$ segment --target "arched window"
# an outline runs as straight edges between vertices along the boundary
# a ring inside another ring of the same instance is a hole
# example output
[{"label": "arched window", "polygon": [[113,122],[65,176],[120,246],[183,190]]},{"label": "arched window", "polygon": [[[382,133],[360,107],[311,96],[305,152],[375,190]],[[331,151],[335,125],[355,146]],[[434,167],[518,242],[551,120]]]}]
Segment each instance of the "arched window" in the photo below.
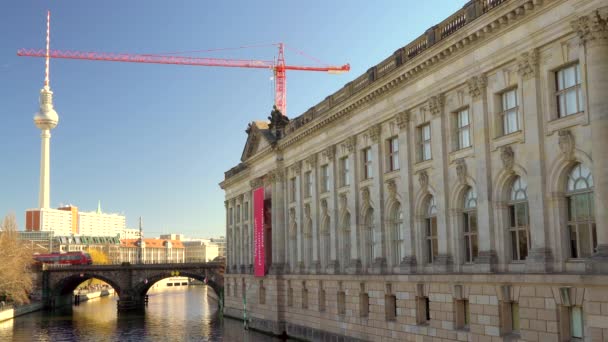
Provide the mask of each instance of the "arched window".
[{"label": "arched window", "polygon": [[350,233],[351,235],[350,224],[350,214],[347,210],[343,217],[343,220],[341,226],[341,231],[342,249],[341,253],[342,257],[342,266],[343,268],[347,267],[350,262],[351,256],[351,240]]},{"label": "arched window", "polygon": [[476,208],[477,204],[477,196],[475,191],[471,188],[469,188],[464,198],[463,218],[465,251],[465,263],[472,263],[478,254],[478,236]]},{"label": "arched window", "polygon": [[305,220],[304,239],[304,258],[306,267],[311,267],[312,265],[312,221],[309,216]]},{"label": "arched window", "polygon": [[597,246],[596,226],[594,216],[594,207],[593,178],[590,170],[581,164],[579,164],[573,168],[568,177],[566,193],[568,210],[567,216],[570,241],[571,258],[585,258],[591,256],[594,252]]},{"label": "arched window", "polygon": [[366,214],[364,222],[365,226],[364,225],[365,233],[364,231],[365,241],[364,252],[366,264],[369,267],[371,267],[373,262],[373,246],[374,240],[373,242],[374,219],[374,212],[373,208],[368,208]]},{"label": "arched window", "polygon": [[403,215],[400,203],[396,202],[394,206],[391,215],[391,223],[392,251],[392,265],[395,266],[399,265],[401,258],[401,248],[402,240],[401,233],[403,225]]},{"label": "arched window", "polygon": [[438,256],[438,247],[437,224],[437,210],[434,197],[430,196],[428,200],[426,216],[425,223],[425,237],[426,241],[427,263],[433,263],[434,259]]},{"label": "arched window", "polygon": [[510,233],[512,260],[517,261],[522,261],[526,259],[530,246],[529,218],[528,209],[527,184],[521,177],[517,177],[513,182],[511,188],[510,200],[508,205],[510,225],[509,229]]}]

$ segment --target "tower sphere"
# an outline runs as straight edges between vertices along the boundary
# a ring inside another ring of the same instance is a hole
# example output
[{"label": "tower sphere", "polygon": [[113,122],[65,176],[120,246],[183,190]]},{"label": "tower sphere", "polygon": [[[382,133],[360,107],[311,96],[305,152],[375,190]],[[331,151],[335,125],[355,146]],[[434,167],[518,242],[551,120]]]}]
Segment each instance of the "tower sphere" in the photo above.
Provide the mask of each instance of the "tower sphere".
[{"label": "tower sphere", "polygon": [[57,125],[59,120],[57,112],[54,110],[52,102],[52,91],[42,88],[40,95],[40,108],[38,112],[34,115],[34,122],[37,127],[42,130],[49,130],[55,128]]}]

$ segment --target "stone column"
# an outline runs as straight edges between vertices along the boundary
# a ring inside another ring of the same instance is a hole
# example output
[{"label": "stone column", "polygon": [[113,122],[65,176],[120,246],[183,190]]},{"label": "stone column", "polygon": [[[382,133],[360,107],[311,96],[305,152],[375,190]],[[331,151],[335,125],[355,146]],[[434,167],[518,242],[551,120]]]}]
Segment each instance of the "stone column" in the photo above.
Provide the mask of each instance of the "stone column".
[{"label": "stone column", "polygon": [[[231,222],[232,222],[231,227],[231,241],[232,239],[231,248],[231,261],[230,266],[231,264],[232,273],[237,273],[238,263],[238,254],[236,246],[237,246],[236,238],[236,222],[235,218],[236,204],[236,198],[231,198],[229,206],[229,214]],[[232,211],[232,215],[230,215],[230,210]]]},{"label": "stone column", "polygon": [[521,77],[521,91],[518,91],[518,103],[523,126],[519,128],[524,130],[525,139],[527,147],[525,156],[519,160],[524,164],[527,171],[526,179],[528,186],[529,225],[531,240],[531,248],[526,259],[526,272],[534,273],[552,271],[552,260],[551,251],[548,244],[548,235],[547,231],[545,193],[546,195],[545,176],[545,162],[542,156],[544,151],[543,126],[544,115],[542,115],[540,99],[541,97],[538,73],[538,54],[536,50],[532,50],[521,55],[518,59],[518,72]]},{"label": "stone column", "polygon": [[358,183],[360,166],[357,161],[357,150],[356,146],[357,140],[356,136],[350,136],[344,143],[348,151],[348,161],[350,169],[349,178],[349,183],[348,202],[347,207],[350,214],[350,241],[351,249],[350,253],[351,259],[347,268],[346,267],[346,272],[350,274],[357,274],[362,272],[362,264],[359,252],[359,247],[360,241],[357,237],[359,228],[358,223],[359,218],[358,205]]},{"label": "stone column", "polygon": [[432,150],[431,155],[435,166],[435,170],[428,173],[430,183],[436,190],[435,199],[438,212],[437,214],[438,254],[434,261],[434,267],[439,272],[451,271],[453,262],[449,244],[450,236],[448,221],[448,196],[449,192],[447,184],[448,175],[447,172],[447,148],[444,112],[445,97],[442,93],[431,97],[428,101],[427,107],[432,117],[431,122]]},{"label": "stone column", "polygon": [[317,172],[317,154],[313,154],[305,160],[310,168],[312,188],[310,195],[310,202],[312,225],[312,240],[311,238],[312,246],[312,264],[309,268],[309,272],[317,274],[321,271],[321,267],[319,255],[320,250],[319,245],[319,234],[318,201]]},{"label": "stone column", "polygon": [[[493,208],[491,204],[491,189],[490,136],[487,102],[487,77],[483,74],[471,78],[467,82],[472,102],[469,112],[473,122],[472,140],[475,151],[475,165],[469,165],[476,168],[477,215],[478,239],[479,252],[478,257],[474,260],[475,264],[474,268],[475,272],[491,272],[495,271],[497,259],[494,243],[493,220]],[[457,173],[461,182],[465,182],[468,166],[463,159],[457,166]]]},{"label": "stone column", "polygon": [[598,245],[596,254],[592,257],[588,269],[595,272],[608,272],[608,209],[608,158],[608,106],[608,6],[604,6],[572,22],[572,26],[578,34],[585,49],[587,103],[591,125],[591,137],[593,141],[591,153],[593,160],[592,172],[594,181],[595,215]]},{"label": "stone column", "polygon": [[236,204],[239,209],[235,211],[236,218],[235,220],[239,230],[239,236],[236,237],[240,242],[240,249],[238,252],[238,258],[237,263],[240,274],[245,272],[246,242],[244,238],[245,232],[244,234],[243,213],[244,209],[243,204],[244,204],[243,199],[244,196],[241,194],[236,197]]},{"label": "stone column", "polygon": [[369,129],[369,137],[372,143],[371,147],[372,157],[372,166],[373,172],[372,176],[373,182],[370,193],[372,200],[377,205],[374,209],[373,253],[372,273],[377,274],[382,274],[387,272],[387,262],[385,253],[386,249],[385,242],[384,204],[383,187],[383,145],[381,139],[381,126],[378,124]]},{"label": "stone column", "polygon": [[401,209],[403,213],[403,221],[401,235],[403,241],[400,246],[402,259],[400,263],[400,273],[416,273],[416,259],[414,245],[414,238],[413,231],[414,227],[413,206],[414,200],[413,196],[412,171],[412,156],[410,152],[408,139],[410,138],[411,130],[409,130],[410,120],[410,113],[406,111],[397,114],[396,118],[400,131],[398,135],[399,145],[399,154],[400,168],[399,175],[401,179],[401,184],[400,195],[403,200],[401,204]]},{"label": "stone column", "polygon": [[295,203],[296,219],[297,225],[296,241],[297,251],[297,256],[296,269],[297,273],[305,273],[305,267],[303,259],[303,244],[304,238],[303,234],[304,224],[303,212],[302,197],[302,179],[301,175],[302,169],[302,162],[298,160],[292,167],[292,171],[294,176],[296,180]]},{"label": "stone column", "polygon": [[327,198],[328,208],[328,212],[330,216],[330,256],[326,272],[330,274],[335,274],[339,272],[340,268],[337,253],[338,239],[337,239],[339,220],[338,221],[337,198],[337,183],[336,181],[337,177],[335,157],[336,151],[336,146],[333,145],[326,148],[323,153],[328,163],[329,187],[329,198]]},{"label": "stone column", "polygon": [[226,259],[226,271],[228,274],[230,270],[231,260],[230,250],[232,242],[231,239],[231,231],[229,219],[229,202],[230,201],[226,200],[224,202],[225,206],[226,214],[225,212],[226,226],[226,251],[225,255]]}]

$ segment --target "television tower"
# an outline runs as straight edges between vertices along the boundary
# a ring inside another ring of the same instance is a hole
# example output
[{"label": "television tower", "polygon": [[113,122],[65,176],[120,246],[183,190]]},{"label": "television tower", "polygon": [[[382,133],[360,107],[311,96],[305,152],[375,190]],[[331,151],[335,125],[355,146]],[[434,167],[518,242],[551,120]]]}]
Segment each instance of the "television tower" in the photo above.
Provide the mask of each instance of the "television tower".
[{"label": "television tower", "polygon": [[50,196],[50,131],[57,126],[59,118],[57,113],[54,109],[52,99],[53,93],[50,88],[49,75],[49,61],[50,29],[50,11],[47,11],[47,18],[46,45],[45,74],[44,85],[40,92],[40,109],[34,116],[34,122],[37,128],[41,129],[41,149],[40,172],[39,208],[49,208]]}]

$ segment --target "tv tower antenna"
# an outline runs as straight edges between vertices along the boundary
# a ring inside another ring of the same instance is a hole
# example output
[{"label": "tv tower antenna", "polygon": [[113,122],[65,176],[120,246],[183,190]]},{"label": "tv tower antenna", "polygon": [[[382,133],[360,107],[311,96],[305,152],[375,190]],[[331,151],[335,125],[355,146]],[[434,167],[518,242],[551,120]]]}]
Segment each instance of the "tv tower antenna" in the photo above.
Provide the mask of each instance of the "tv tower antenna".
[{"label": "tv tower antenna", "polygon": [[40,171],[39,208],[49,208],[50,196],[50,130],[54,129],[57,125],[59,120],[58,115],[53,106],[53,93],[50,88],[49,72],[50,56],[50,11],[47,11],[46,51],[45,62],[45,74],[44,85],[40,92],[40,109],[34,116],[34,123],[41,131],[41,148]]}]

